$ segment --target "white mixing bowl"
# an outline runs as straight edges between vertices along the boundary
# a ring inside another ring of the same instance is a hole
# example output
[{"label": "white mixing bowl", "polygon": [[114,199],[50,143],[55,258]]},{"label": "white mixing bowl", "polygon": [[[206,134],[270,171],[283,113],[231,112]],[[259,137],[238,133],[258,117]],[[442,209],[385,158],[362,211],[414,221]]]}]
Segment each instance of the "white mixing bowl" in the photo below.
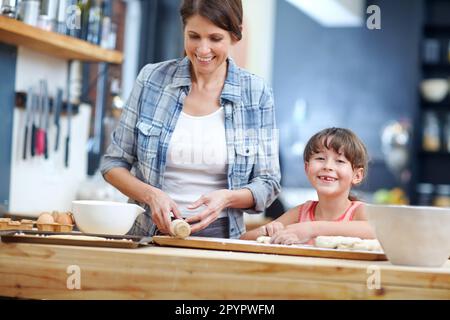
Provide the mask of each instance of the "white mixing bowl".
[{"label": "white mixing bowl", "polygon": [[448,259],[450,255],[450,208],[423,207],[409,206],[371,205],[367,203],[366,210],[368,217],[368,221],[374,229],[377,237],[381,244],[388,259],[393,264],[413,266],[436,267],[442,266]]},{"label": "white mixing bowl", "polygon": [[81,231],[85,233],[105,234],[116,235],[125,235],[131,228],[137,216],[146,210],[135,204],[116,202],[83,200],[81,201],[72,201],[72,211],[76,224]]}]

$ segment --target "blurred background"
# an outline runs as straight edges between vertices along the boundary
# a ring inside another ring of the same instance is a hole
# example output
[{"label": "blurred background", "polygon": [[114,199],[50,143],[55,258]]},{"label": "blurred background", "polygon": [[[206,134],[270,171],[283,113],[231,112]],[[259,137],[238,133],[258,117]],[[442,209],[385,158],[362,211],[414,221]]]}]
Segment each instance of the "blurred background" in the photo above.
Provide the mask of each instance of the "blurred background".
[{"label": "blurred background", "polygon": [[[275,217],[285,210],[306,200],[317,198],[304,173],[302,154],[307,140],[316,132],[327,127],[345,127],[354,131],[367,145],[371,159],[367,180],[354,192],[364,201],[380,203],[450,206],[450,107],[449,88],[450,66],[450,0],[314,0],[244,0],[244,38],[234,50],[233,57],[239,65],[262,77],[273,87],[277,120],[280,131],[280,155],[283,191],[278,200],[266,213],[266,217]],[[68,210],[73,199],[125,200],[124,196],[104,182],[98,172],[99,161],[110,141],[110,136],[139,71],[144,65],[181,57],[183,53],[183,36],[179,13],[180,0],[74,1],[22,1],[0,0],[2,11],[0,19],[0,97],[2,114],[0,132],[0,206],[2,211],[26,216],[39,211]],[[49,139],[47,152],[31,154],[25,129],[35,123],[47,131]],[[48,107],[25,103],[34,95],[50,100]],[[74,30],[64,27],[68,12],[67,8],[78,28]],[[58,109],[58,91],[62,98]]]}]

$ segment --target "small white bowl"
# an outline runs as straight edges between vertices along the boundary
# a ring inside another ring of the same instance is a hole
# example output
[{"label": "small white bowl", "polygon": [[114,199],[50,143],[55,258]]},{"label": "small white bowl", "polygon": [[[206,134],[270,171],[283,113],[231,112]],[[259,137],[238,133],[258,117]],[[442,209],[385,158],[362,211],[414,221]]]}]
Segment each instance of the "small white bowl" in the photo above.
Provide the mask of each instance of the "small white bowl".
[{"label": "small white bowl", "polygon": [[374,205],[366,204],[366,210],[369,222],[374,229],[377,237],[382,246],[387,257],[392,264],[412,266],[435,267],[440,267],[444,265],[450,256],[450,208],[422,207],[408,206]]},{"label": "small white bowl", "polygon": [[447,96],[449,89],[449,79],[444,79],[436,78],[434,79],[428,79],[422,81],[420,86],[422,95],[424,99],[430,102],[437,103],[441,102]]},{"label": "small white bowl", "polygon": [[76,224],[81,231],[85,233],[105,234],[114,235],[125,235],[131,228],[135,220],[139,214],[145,211],[144,209],[137,205],[128,203],[112,202],[108,201],[99,201],[84,200],[80,201],[72,201],[72,211]]}]

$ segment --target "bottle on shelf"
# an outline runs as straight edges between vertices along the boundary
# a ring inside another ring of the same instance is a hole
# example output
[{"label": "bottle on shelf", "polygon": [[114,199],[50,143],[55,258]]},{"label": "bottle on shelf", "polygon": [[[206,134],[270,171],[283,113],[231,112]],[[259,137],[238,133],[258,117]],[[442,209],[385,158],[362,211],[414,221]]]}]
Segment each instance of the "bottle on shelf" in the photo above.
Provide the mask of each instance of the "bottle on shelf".
[{"label": "bottle on shelf", "polygon": [[26,0],[21,2],[20,15],[20,20],[21,20],[25,23],[33,26],[37,26],[38,24],[39,15],[40,11],[40,1],[36,0]]},{"label": "bottle on shelf", "polygon": [[90,0],[79,0],[78,5],[81,10],[81,29],[80,38],[87,41],[88,37],[89,19],[90,9],[92,5],[92,1]]},{"label": "bottle on shelf", "polygon": [[66,22],[67,18],[67,13],[66,13],[69,6],[71,5],[70,0],[58,0],[58,6],[57,11],[56,22],[55,31],[61,34],[67,34],[68,31]]},{"label": "bottle on shelf", "polygon": [[434,199],[434,203],[433,201],[434,206],[441,207],[450,207],[450,185],[437,185],[436,190],[436,196]]},{"label": "bottle on shelf", "polygon": [[445,151],[449,153],[450,153],[450,112],[446,114],[446,119],[444,127],[444,141]]},{"label": "bottle on shelf", "polygon": [[434,190],[434,185],[429,183],[422,183],[418,184],[416,189],[417,193],[417,199],[418,205],[423,206],[430,206],[433,204]]},{"label": "bottle on shelf", "polygon": [[40,14],[38,22],[38,26],[43,29],[49,31],[54,31],[56,28],[56,22],[58,5],[58,1],[56,0],[42,0],[41,3],[41,7]]},{"label": "bottle on shelf", "polygon": [[88,25],[87,40],[88,41],[94,44],[98,45],[100,44],[101,36],[101,25],[102,15],[101,0],[95,0],[90,8]]},{"label": "bottle on shelf", "polygon": [[441,146],[440,131],[440,127],[438,118],[435,112],[431,111],[426,111],[424,117],[423,131],[423,135],[422,146],[424,151],[431,152],[436,152],[440,150]]}]

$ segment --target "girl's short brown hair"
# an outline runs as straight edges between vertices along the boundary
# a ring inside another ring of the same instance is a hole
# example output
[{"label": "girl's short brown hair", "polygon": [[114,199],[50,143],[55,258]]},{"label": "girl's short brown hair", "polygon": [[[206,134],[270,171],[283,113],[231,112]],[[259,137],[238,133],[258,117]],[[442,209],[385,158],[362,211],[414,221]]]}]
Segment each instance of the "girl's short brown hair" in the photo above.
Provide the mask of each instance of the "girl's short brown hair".
[{"label": "girl's short brown hair", "polygon": [[313,155],[320,152],[324,148],[333,150],[336,152],[343,152],[344,156],[348,159],[351,164],[353,169],[358,169],[362,168],[363,170],[364,177],[367,175],[369,158],[367,150],[364,144],[351,130],[342,128],[336,128],[328,128],[321,131],[312,136],[305,147],[303,156],[304,162],[308,162]]},{"label": "girl's short brown hair", "polygon": [[241,0],[183,0],[180,10],[180,14],[182,19],[183,27],[184,28],[189,18],[197,14],[209,20],[218,27],[227,31],[238,41],[242,39],[243,8]]}]

